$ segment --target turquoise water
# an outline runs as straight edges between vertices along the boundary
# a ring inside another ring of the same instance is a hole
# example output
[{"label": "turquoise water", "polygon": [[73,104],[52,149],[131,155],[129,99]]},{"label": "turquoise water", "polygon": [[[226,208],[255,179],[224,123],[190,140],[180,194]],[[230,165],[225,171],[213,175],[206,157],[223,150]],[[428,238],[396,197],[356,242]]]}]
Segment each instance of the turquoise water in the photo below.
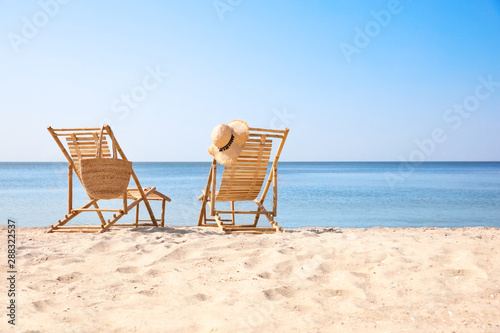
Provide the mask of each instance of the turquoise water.
[{"label": "turquoise water", "polygon": [[[469,162],[424,163],[412,166],[399,163],[332,163],[284,162],[279,164],[278,180],[279,188],[278,222],[281,226],[291,228],[309,226],[342,227],[369,227],[373,226],[408,227],[434,226],[441,227],[484,226],[500,227],[500,162]],[[6,224],[8,218],[14,219],[19,226],[47,226],[55,223],[67,213],[67,163],[0,163],[0,217],[2,225]],[[210,163],[136,163],[134,168],[143,186],[154,186],[173,199],[167,206],[167,224],[175,226],[196,226],[201,205],[197,199],[206,184]],[[74,182],[74,208],[85,203],[87,198],[76,176]],[[97,215],[86,213],[73,220],[75,224],[98,224]],[[133,213],[125,217],[125,221],[132,221]],[[243,209],[252,207],[245,204],[238,207]],[[261,220],[262,225],[268,224],[265,220]]]}]

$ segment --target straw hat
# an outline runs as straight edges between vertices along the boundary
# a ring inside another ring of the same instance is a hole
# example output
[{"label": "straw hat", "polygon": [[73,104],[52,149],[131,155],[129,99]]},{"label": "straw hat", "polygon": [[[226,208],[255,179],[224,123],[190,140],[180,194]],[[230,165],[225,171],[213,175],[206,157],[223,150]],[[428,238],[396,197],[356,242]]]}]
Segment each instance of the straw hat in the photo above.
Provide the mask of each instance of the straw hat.
[{"label": "straw hat", "polygon": [[226,124],[220,124],[213,129],[211,136],[212,144],[208,149],[209,154],[213,156],[217,162],[223,165],[228,165],[234,162],[237,158],[249,137],[249,126],[245,121],[239,120],[234,120]]}]

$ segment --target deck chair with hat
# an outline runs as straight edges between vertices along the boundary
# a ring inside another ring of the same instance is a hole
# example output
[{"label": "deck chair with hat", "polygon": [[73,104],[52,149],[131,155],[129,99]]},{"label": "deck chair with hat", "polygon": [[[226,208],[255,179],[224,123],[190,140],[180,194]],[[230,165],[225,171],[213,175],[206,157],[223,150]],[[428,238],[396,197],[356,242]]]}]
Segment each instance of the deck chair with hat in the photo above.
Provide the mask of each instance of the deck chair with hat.
[{"label": "deck chair with hat", "polygon": [[[132,162],[128,161],[116,139],[109,125],[105,125],[100,128],[67,128],[55,129],[48,126],[48,130],[69,162],[68,169],[68,214],[55,225],[51,225],[47,232],[105,232],[113,226],[131,227],[150,226],[164,226],[165,216],[165,203],[171,201],[170,198],[156,190],[156,187],[143,188],[132,167]],[[73,172],[82,184],[90,200],[79,208],[73,208]],[[95,212],[100,220],[101,225],[66,225],[73,219],[82,213]],[[116,208],[100,208],[98,204],[99,200],[110,200],[113,199],[120,199]],[[130,212],[134,207],[135,209],[135,223],[117,223],[119,219]],[[161,216],[159,220],[155,217],[150,203],[152,200],[161,201]],[[144,204],[150,219],[139,219],[139,204]],[[115,213],[107,221],[102,213],[108,214]],[[131,177],[136,187],[128,188]]]},{"label": "deck chair with hat", "polygon": [[[288,134],[289,129],[282,130],[255,128],[250,128],[246,122],[238,120],[219,125],[213,129],[211,137],[213,143],[208,149],[209,154],[214,157],[210,170],[206,187],[199,198],[202,202],[198,226],[207,226],[218,227],[221,232],[230,233],[236,232],[259,233],[269,233],[281,231],[275,218],[277,214],[278,192],[277,177],[277,164]],[[241,202],[253,202],[257,205],[255,210],[239,210],[234,207]],[[255,216],[253,223],[237,224],[236,215],[246,215]],[[264,203],[271,186],[273,194],[271,211],[265,208]],[[224,168],[221,181],[217,190],[217,166],[221,164]],[[267,227],[258,227],[258,221],[262,215],[266,217],[271,225]],[[270,160],[272,152],[273,141],[277,141],[278,146],[271,164]],[[217,206],[226,201],[230,205],[230,209],[221,209]]]}]

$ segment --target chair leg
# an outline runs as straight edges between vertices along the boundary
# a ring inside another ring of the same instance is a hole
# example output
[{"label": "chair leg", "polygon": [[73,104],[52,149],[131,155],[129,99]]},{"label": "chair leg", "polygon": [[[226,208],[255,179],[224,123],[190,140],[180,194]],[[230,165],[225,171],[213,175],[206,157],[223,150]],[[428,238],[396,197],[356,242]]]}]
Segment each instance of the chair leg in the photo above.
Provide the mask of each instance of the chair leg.
[{"label": "chair leg", "polygon": [[141,205],[137,205],[136,207],[135,220],[135,225],[136,229],[138,227],[139,219],[139,206]]},{"label": "chair leg", "polygon": [[122,212],[113,215],[113,219],[108,220],[108,223],[98,232],[101,233],[108,231],[124,214],[123,210]]},{"label": "chair leg", "polygon": [[225,232],[225,228],[222,221],[217,213],[215,215],[215,219],[217,223],[218,227],[221,232]]},{"label": "chair leg", "polygon": [[202,203],[199,217],[198,226],[201,226],[206,225],[206,212],[207,198],[206,194],[204,194],[202,200],[203,200]]},{"label": "chair leg", "polygon": [[161,220],[161,227],[164,227],[165,219],[165,211],[166,199],[162,199],[162,203]]},{"label": "chair leg", "polygon": [[256,216],[254,220],[253,226],[256,227],[260,218],[260,214],[256,214]]},{"label": "chair leg", "polygon": [[[101,222],[101,225],[103,225],[103,227],[106,223],[105,218],[104,220],[104,216],[103,216],[101,211],[96,211],[97,214]],[[95,209],[99,209],[99,207],[97,203],[98,202],[95,202],[91,205],[93,205]]]},{"label": "chair leg", "polygon": [[[262,211],[262,214],[265,215],[272,227],[276,229],[276,231],[281,231],[281,227],[279,227],[277,223],[274,219],[274,214],[273,216],[272,212],[267,211],[263,205],[263,204],[258,201],[255,201],[258,207],[258,211]],[[257,222],[261,214],[257,214],[256,217],[256,222]],[[255,223],[254,227],[256,227],[256,223]]]},{"label": "chair leg", "polygon": [[143,197],[143,201],[147,209],[150,216],[151,220],[154,225],[154,226],[158,226],[157,222],[151,207],[149,201],[145,195]]},{"label": "chair leg", "polygon": [[215,158],[212,163],[208,177],[206,186],[204,191],[202,191],[203,193],[199,200],[202,200],[202,202],[199,219],[198,224],[198,226],[201,226],[206,225],[206,218],[207,220],[206,213],[206,208],[210,193],[210,187],[212,183],[212,179],[214,172],[214,164],[216,167],[216,163]]},{"label": "chair leg", "polygon": [[232,225],[235,225],[235,212],[234,214],[235,209],[235,205],[234,201],[231,201],[231,209],[232,213],[231,215]]}]

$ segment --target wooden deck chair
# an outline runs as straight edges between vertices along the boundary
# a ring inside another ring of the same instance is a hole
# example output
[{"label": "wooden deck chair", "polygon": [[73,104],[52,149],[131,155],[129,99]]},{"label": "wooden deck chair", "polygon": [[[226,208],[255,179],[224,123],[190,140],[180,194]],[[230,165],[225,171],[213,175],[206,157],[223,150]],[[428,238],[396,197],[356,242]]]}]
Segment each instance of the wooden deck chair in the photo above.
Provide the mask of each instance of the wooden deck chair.
[{"label": "wooden deck chair", "polygon": [[[68,169],[68,214],[55,225],[51,225],[47,233],[58,232],[105,232],[113,226],[127,226],[131,227],[148,226],[164,226],[165,216],[165,201],[171,202],[170,198],[157,191],[155,187],[142,188],[134,171],[132,170],[131,176],[136,186],[135,188],[128,188],[121,198],[124,206],[113,209],[103,209],[98,206],[98,200],[88,194],[90,201],[78,209],[73,208],[73,171],[82,182],[80,170],[80,159],[91,158],[95,157],[99,135],[101,128],[82,128],[54,129],[49,126],[48,130],[69,162]],[[112,157],[110,147],[118,153],[122,160],[127,160],[110,127],[106,124],[103,131],[102,156],[106,158]],[[92,226],[66,226],[67,223],[83,212],[96,212],[102,225]],[[136,208],[135,223],[127,223],[118,224],[117,221],[135,207]],[[155,217],[149,200],[161,200],[161,217],[159,223]],[[139,203],[144,203],[151,219],[139,219]],[[105,220],[102,212],[116,212],[111,219]],[[129,198],[132,202],[128,203]]]},{"label": "wooden deck chair", "polygon": [[[235,232],[264,233],[282,231],[274,219],[277,214],[277,164],[290,129],[280,130],[249,128],[249,138],[237,159],[233,164],[224,167],[221,183],[217,192],[216,188],[217,162],[213,159],[206,187],[199,199],[202,203],[199,219],[198,226],[209,226],[218,227],[220,231],[228,233]],[[234,209],[237,201],[254,201],[257,206],[257,211],[243,211]],[[256,215],[253,224],[245,225],[236,225],[236,214],[245,214]],[[270,212],[263,206],[266,196],[272,184],[273,192],[273,208]],[[279,140],[279,144],[266,182],[265,182],[272,150],[273,139]],[[266,216],[272,227],[257,227],[261,214]],[[219,210],[215,207],[217,202],[230,202],[230,210]],[[220,215],[230,215],[224,219]],[[214,218],[207,217],[207,207],[209,215]],[[261,193],[260,199],[256,197]]]}]

